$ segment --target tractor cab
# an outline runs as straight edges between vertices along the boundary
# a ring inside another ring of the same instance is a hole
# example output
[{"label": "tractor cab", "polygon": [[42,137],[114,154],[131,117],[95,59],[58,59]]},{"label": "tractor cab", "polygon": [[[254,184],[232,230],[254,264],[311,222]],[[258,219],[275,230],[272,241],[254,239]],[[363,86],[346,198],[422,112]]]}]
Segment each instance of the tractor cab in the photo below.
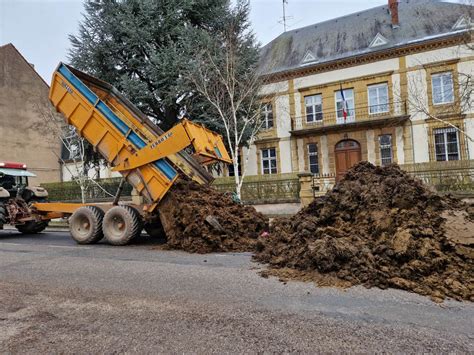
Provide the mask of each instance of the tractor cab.
[{"label": "tractor cab", "polygon": [[35,174],[27,170],[27,166],[23,163],[9,162],[0,162],[0,189],[2,190],[0,193],[0,197],[7,197],[7,192],[9,198],[13,198],[20,197],[27,201],[31,200],[33,196],[42,197],[47,197],[47,193],[45,189],[40,187],[29,187],[28,180],[29,177],[35,177]]}]

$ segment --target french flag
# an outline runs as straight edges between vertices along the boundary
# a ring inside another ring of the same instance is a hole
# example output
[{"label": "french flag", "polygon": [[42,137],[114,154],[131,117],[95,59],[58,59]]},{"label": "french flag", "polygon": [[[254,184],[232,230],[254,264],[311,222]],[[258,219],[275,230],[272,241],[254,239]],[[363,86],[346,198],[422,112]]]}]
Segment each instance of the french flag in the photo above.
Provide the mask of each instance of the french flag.
[{"label": "french flag", "polygon": [[343,106],[342,111],[344,119],[344,121],[345,123],[348,115],[348,110],[347,103],[345,99],[344,92],[342,88],[342,83],[340,86],[340,92],[342,99],[342,104]]}]

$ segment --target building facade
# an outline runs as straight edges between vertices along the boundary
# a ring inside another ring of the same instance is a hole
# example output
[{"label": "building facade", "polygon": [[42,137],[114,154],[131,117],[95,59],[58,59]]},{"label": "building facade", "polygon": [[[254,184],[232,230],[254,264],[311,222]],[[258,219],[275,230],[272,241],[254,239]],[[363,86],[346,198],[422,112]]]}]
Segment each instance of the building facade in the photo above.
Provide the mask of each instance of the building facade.
[{"label": "building facade", "polygon": [[438,1],[407,0],[399,1],[389,0],[386,5],[284,33],[264,47],[262,51],[261,66],[266,82],[261,92],[265,102],[262,112],[266,122],[254,145],[250,146],[249,159],[244,168],[247,175],[267,175],[291,173],[312,173],[322,192],[330,187],[349,167],[362,160],[381,165],[396,163],[407,169],[430,170],[451,169],[474,164],[474,115],[472,87],[474,48],[472,40],[472,6]]},{"label": "building facade", "polygon": [[60,150],[60,141],[51,131],[44,116],[51,114],[52,107],[48,100],[49,86],[11,43],[0,47],[0,161],[12,161],[25,163],[30,171],[36,174],[37,178],[32,178],[30,183],[36,185],[46,182],[56,182],[61,180],[61,171],[59,162]]}]

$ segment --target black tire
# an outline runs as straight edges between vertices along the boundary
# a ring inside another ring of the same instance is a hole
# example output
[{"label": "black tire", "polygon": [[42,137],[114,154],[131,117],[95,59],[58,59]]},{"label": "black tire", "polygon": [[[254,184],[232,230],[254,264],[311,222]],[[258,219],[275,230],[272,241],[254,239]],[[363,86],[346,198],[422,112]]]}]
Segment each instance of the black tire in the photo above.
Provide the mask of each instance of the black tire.
[{"label": "black tire", "polygon": [[4,206],[0,202],[0,225],[2,225],[6,223],[6,210]]},{"label": "black tire", "polygon": [[85,206],[77,209],[69,219],[69,228],[72,238],[79,244],[91,244],[96,243],[103,238],[102,223],[104,216],[104,211],[95,206]]},{"label": "black tire", "polygon": [[160,221],[156,221],[158,222],[146,223],[144,225],[144,229],[149,236],[153,238],[164,238],[166,237],[163,226],[162,225]]},{"label": "black tire", "polygon": [[[37,234],[42,232],[48,226],[50,221],[48,220],[44,220],[42,221],[29,221],[23,224],[20,224],[15,226],[19,232],[23,233],[24,234]],[[33,196],[28,203],[30,207],[32,203],[37,202],[45,203],[47,202],[47,198],[40,198]],[[3,207],[0,207],[0,213],[2,212],[1,209]],[[5,211],[5,215],[6,217],[6,213]]]},{"label": "black tire", "polygon": [[47,221],[39,221],[41,222],[33,221],[29,221],[23,224],[15,226],[19,232],[23,233],[24,234],[37,234],[43,231],[48,226],[49,222],[49,220]]},{"label": "black tire", "polygon": [[122,246],[128,244],[133,239],[140,235],[143,225],[140,213],[134,208],[130,206],[116,206],[107,211],[104,217],[103,226],[104,235],[108,242],[112,245]]}]

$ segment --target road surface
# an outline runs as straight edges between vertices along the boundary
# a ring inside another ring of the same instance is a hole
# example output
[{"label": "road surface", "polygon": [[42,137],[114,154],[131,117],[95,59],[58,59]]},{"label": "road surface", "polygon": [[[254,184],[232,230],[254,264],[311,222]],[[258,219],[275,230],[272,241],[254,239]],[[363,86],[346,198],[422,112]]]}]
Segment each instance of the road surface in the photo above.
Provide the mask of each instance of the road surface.
[{"label": "road surface", "polygon": [[246,253],[197,255],[164,250],[159,245],[145,242],[125,247],[113,247],[103,244],[92,246],[76,246],[65,232],[49,232],[36,236],[22,236],[14,231],[0,231],[0,353],[87,353],[108,352],[170,353],[313,352],[473,352],[474,304],[449,301],[439,305],[422,296],[397,290],[366,289],[358,286],[347,290],[332,288],[318,288],[311,283],[291,282],[285,284],[274,278],[263,279],[258,273],[262,266],[251,262],[251,255]]}]

